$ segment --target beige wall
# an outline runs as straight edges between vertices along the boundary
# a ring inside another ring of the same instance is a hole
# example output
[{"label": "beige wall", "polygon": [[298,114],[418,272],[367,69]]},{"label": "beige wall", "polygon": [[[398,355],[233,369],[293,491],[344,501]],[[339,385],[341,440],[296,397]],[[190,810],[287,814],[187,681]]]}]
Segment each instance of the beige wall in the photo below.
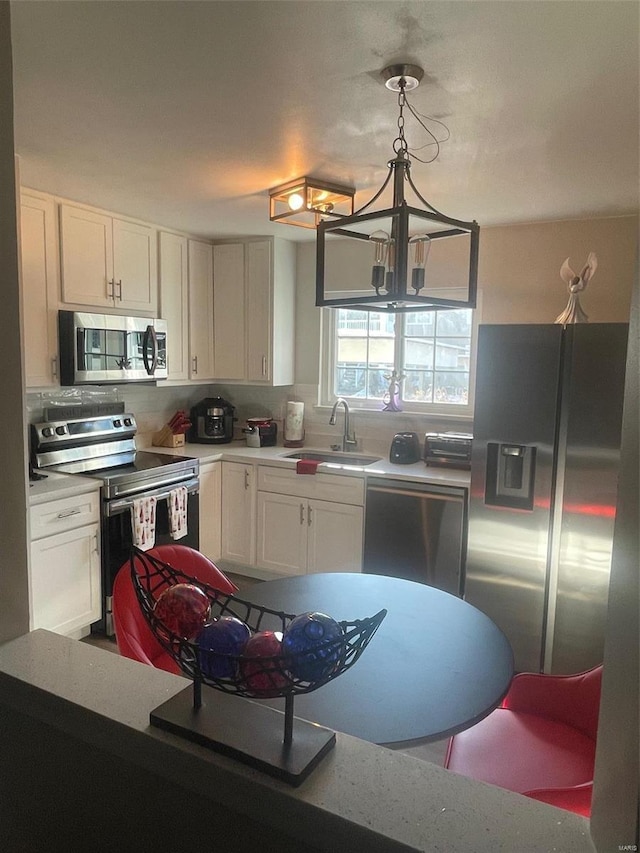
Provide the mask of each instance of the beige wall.
[{"label": "beige wall", "polygon": [[534,322],[539,323],[552,322],[567,304],[566,286],[558,274],[562,263],[569,256],[572,269],[579,273],[590,251],[596,252],[599,267],[580,301],[591,322],[624,322],[628,321],[638,234],[638,217],[620,217],[616,218],[537,223],[481,229],[479,285],[482,290],[482,323]]},{"label": "beige wall", "polygon": [[[480,228],[479,286],[482,292],[480,321],[486,323],[552,323],[567,303],[566,286],[558,274],[562,263],[568,256],[574,270],[580,271],[590,251],[597,253],[599,267],[581,301],[591,322],[624,322],[628,319],[634,267],[638,241],[638,216],[537,223]],[[315,307],[315,241],[298,245],[296,332],[296,383],[313,384],[318,382],[321,309]]]},{"label": "beige wall", "polygon": [[0,269],[2,273],[2,309],[0,313],[0,339],[2,343],[3,382],[2,405],[5,423],[10,425],[10,451],[3,456],[2,485],[0,492],[0,643],[28,631],[27,533],[26,484],[26,430],[23,417],[23,377],[20,334],[20,310],[15,203],[16,189],[13,136],[13,104],[9,4],[1,1],[0,6],[0,201]]}]

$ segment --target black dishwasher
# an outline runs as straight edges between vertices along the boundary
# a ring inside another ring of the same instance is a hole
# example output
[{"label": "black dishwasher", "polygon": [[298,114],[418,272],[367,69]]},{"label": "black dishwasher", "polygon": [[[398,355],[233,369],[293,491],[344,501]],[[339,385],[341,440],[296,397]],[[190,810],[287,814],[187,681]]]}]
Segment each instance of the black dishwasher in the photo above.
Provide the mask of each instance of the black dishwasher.
[{"label": "black dishwasher", "polygon": [[397,577],[430,585],[458,596],[463,595],[464,577],[464,557],[466,550],[466,489],[385,479],[371,478],[367,480],[363,572]]}]

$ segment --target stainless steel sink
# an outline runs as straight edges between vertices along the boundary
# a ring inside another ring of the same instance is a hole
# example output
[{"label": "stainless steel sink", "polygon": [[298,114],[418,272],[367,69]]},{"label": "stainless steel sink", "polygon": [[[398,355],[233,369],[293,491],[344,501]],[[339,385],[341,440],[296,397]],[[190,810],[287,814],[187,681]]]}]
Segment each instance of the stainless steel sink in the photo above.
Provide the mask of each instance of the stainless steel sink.
[{"label": "stainless steel sink", "polygon": [[381,457],[366,455],[361,455],[356,453],[333,451],[300,451],[290,454],[286,454],[286,458],[300,459],[316,461],[323,463],[332,463],[340,465],[349,465],[357,467],[364,467],[380,461]]}]

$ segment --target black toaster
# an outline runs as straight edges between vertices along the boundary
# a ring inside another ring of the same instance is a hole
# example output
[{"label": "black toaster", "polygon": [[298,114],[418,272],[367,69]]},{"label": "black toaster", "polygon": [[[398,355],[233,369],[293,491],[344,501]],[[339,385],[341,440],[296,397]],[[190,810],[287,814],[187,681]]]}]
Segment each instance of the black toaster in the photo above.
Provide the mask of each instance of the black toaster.
[{"label": "black toaster", "polygon": [[417,433],[413,432],[404,432],[402,433],[397,433],[392,440],[389,457],[389,462],[397,464],[411,464],[420,461],[421,457],[421,452],[420,441]]}]

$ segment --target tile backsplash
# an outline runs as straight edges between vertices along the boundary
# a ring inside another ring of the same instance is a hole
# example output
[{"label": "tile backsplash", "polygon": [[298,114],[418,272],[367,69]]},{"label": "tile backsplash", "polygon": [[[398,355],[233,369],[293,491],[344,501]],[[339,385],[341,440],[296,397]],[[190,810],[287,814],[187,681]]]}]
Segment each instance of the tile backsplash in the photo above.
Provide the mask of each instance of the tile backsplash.
[{"label": "tile backsplash", "polygon": [[[330,409],[317,403],[317,387],[313,385],[296,385],[276,388],[256,386],[230,385],[184,386],[149,386],[132,384],[123,386],[76,387],[26,393],[27,416],[30,423],[41,420],[44,408],[64,405],[106,402],[124,402],[125,410],[135,413],[138,426],[137,445],[141,447],[150,445],[153,433],[161,429],[178,409],[189,409],[204,397],[222,396],[236,407],[235,439],[242,440],[246,418],[268,416],[277,421],[279,442],[282,443],[282,425],[287,401],[299,401],[304,403],[305,446],[327,448],[341,441],[343,426],[343,413],[339,412],[337,426],[329,426]],[[459,419],[402,413],[378,412],[360,412],[352,411],[352,424],[361,450],[384,456],[388,453],[392,437],[396,432],[415,431],[422,438],[426,431],[451,431],[472,432],[472,422]]]},{"label": "tile backsplash", "polygon": [[209,389],[205,386],[149,386],[132,384],[125,386],[102,386],[64,388],[39,392],[28,392],[26,396],[27,420],[31,423],[41,420],[44,409],[77,404],[92,404],[104,402],[124,402],[125,411],[130,411],[135,414],[138,426],[139,446],[150,444],[152,433],[157,431],[170,419],[177,409],[188,409],[203,397],[208,395]]}]

